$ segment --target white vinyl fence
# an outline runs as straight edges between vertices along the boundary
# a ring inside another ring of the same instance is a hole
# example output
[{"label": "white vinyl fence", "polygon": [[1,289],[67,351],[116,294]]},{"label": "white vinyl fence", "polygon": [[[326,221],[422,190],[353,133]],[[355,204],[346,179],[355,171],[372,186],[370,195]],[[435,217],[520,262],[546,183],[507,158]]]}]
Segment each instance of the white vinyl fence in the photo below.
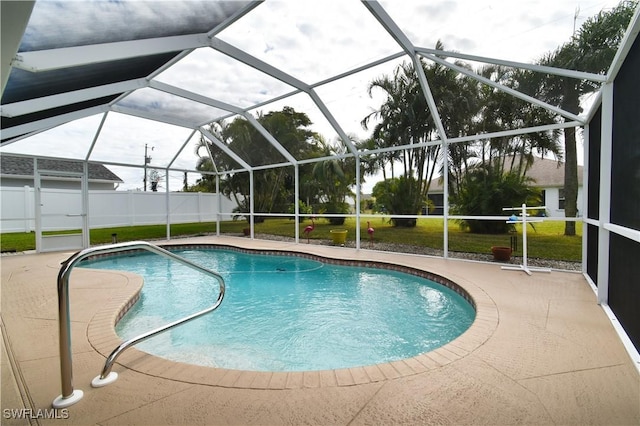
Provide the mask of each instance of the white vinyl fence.
[{"label": "white vinyl fence", "polygon": [[[122,226],[165,224],[167,220],[167,209],[166,192],[117,191],[89,190],[89,228],[104,228]],[[26,186],[21,188],[3,186],[0,190],[0,228],[2,232],[29,232],[35,230],[34,188]],[[203,193],[173,192],[169,194],[169,209],[170,223],[212,222],[217,220],[218,206],[218,194]],[[43,231],[54,231],[70,229],[69,214],[73,215],[81,212],[81,198],[78,190],[43,188],[41,196],[43,216],[47,211],[47,221],[43,220]],[[237,205],[221,195],[221,214],[228,216]]]}]

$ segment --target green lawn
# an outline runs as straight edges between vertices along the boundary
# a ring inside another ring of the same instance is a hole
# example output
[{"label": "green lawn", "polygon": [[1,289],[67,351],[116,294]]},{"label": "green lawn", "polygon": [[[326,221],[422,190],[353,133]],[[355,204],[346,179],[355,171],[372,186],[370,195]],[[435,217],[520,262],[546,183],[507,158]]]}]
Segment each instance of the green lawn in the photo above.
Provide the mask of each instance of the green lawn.
[{"label": "green lawn", "polygon": [[[375,230],[375,241],[406,244],[439,249],[443,249],[443,219],[420,218],[416,228],[394,228],[388,221],[388,216],[362,217],[361,230],[362,241],[368,241],[367,219]],[[535,230],[530,226],[527,231],[529,256],[557,260],[581,261],[582,226],[579,222],[576,226],[578,235],[571,237],[564,236],[564,221],[546,221],[535,225]],[[451,220],[448,225],[449,231],[449,250],[458,252],[489,253],[492,245],[510,246],[510,235],[479,235],[461,231],[457,222]],[[129,241],[161,239],[166,236],[166,225],[153,225],[149,226],[122,227],[90,230],[91,245],[110,243],[112,233],[117,233],[119,242]],[[35,249],[35,233],[1,233],[0,238],[1,251],[22,251]],[[295,236],[295,221],[287,219],[274,218],[255,225],[255,232],[291,237]],[[330,229],[348,229],[348,241],[355,241],[355,218],[348,218],[343,226],[331,225],[326,219],[317,219],[315,229],[311,234],[311,239],[331,240]],[[216,223],[203,223],[179,224],[171,225],[171,235],[175,237],[183,235],[202,235],[214,233],[216,229]],[[249,225],[243,221],[226,221],[221,223],[221,233],[242,234],[242,230]],[[515,254],[520,256],[522,248],[522,226],[516,224],[519,250]],[[311,222],[308,220],[300,225],[300,235],[303,239],[302,230]]]},{"label": "green lawn", "polygon": [[[395,228],[388,221],[388,217],[378,216],[361,219],[361,241],[368,241],[367,219],[375,230],[374,237],[376,241],[413,245],[438,249],[443,249],[443,219],[420,218],[416,228]],[[581,223],[576,225],[578,235],[570,237],[564,236],[564,221],[550,221],[535,224],[535,231],[530,225],[527,231],[528,256],[558,260],[580,261],[582,240]],[[510,235],[480,235],[461,231],[457,222],[450,220],[448,229],[449,235],[449,250],[461,252],[490,253],[490,247],[495,245],[510,246]],[[343,226],[332,225],[325,219],[317,220],[315,229],[311,235],[311,239],[331,240],[330,229],[348,229],[347,241],[355,241],[355,218],[348,218]],[[270,219],[255,225],[255,232],[291,237],[295,236],[294,221],[285,219]],[[221,233],[241,233],[243,228],[247,226],[246,222],[229,222],[221,223]],[[516,225],[518,240],[518,251],[514,254],[521,255],[522,245],[522,225]],[[301,239],[303,228],[311,223],[307,220],[300,225]]]}]

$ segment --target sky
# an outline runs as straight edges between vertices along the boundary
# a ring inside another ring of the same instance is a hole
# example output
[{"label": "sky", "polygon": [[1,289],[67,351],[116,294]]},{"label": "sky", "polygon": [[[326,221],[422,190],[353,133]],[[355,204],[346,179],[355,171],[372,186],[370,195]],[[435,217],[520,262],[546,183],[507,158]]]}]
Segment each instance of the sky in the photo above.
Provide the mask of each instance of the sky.
[{"label": "sky", "polygon": [[[302,0],[274,1],[268,0],[219,34],[218,38],[308,84],[314,84],[400,51],[398,45],[358,0]],[[536,1],[451,1],[384,0],[379,3],[415,46],[431,48],[440,40],[446,49],[469,54],[531,63],[568,40],[585,19],[615,5],[617,1],[540,0]],[[102,124],[102,115],[85,118],[4,147],[1,152],[16,152],[45,155],[65,153],[66,157],[82,159],[93,144],[97,128],[102,127],[91,153],[91,160],[142,166],[146,152],[151,158],[149,166],[164,167],[173,161],[173,167],[193,170],[196,160],[195,151],[198,138],[189,129],[110,112]],[[154,22],[189,22],[196,28],[208,28],[209,14],[222,13],[223,7],[204,2],[187,1],[192,13],[181,18],[180,2],[164,2],[161,11],[149,1],[105,2],[68,1],[37,4],[31,21],[42,25],[41,43],[51,42],[57,24],[63,27],[71,15],[75,26],[64,37],[91,41],[90,34],[99,31],[117,38],[130,31],[162,31]],[[294,88],[209,48],[196,50],[156,77],[157,81],[169,84],[244,108],[290,93]],[[383,99],[380,93],[367,94],[367,84],[376,77],[390,74],[405,57],[314,88],[345,133],[363,139],[369,136],[371,130],[362,128],[360,121],[378,108]],[[151,111],[202,123],[222,112],[147,87],[124,99],[120,104],[137,110]],[[289,106],[308,114],[313,122],[312,129],[330,141],[337,140],[337,133],[306,94],[299,94],[261,107],[252,112],[267,112]],[[125,181],[118,189],[142,189],[142,171],[131,167],[108,166]],[[170,190],[182,189],[183,172],[174,171],[170,173]],[[380,177],[370,177],[362,190],[367,193]],[[191,172],[188,179],[192,183],[200,176]]]}]

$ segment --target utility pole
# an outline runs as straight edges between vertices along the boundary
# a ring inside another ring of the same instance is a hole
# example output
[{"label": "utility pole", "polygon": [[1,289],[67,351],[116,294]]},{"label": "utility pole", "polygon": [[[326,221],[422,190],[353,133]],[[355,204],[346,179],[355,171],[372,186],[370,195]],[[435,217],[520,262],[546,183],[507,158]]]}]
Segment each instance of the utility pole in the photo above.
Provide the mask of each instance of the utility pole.
[{"label": "utility pole", "polygon": [[[147,164],[149,164],[151,160],[151,158],[148,154],[148,146],[145,142],[144,164],[144,176],[143,180],[144,184],[144,190],[146,193],[147,189]],[[152,152],[154,148],[155,147],[151,147]]]}]

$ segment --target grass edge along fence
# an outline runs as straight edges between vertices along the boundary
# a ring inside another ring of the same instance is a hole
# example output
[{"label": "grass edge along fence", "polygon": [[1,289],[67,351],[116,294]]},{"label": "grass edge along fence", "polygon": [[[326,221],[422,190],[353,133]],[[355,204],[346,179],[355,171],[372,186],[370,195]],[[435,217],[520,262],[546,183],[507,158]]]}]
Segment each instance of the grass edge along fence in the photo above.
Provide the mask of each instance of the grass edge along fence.
[{"label": "grass edge along fence", "polygon": [[[443,219],[418,217],[417,227],[411,228],[393,227],[389,222],[389,217],[380,215],[362,215],[360,226],[361,246],[367,249],[370,237],[367,233],[367,220],[375,231],[373,239],[374,244],[380,242],[418,246],[442,250],[444,245],[443,236]],[[547,220],[528,229],[528,251],[529,257],[577,262],[581,261],[582,249],[582,222],[577,222],[577,236],[564,236],[564,220]],[[522,248],[522,230],[520,225],[516,225],[514,234],[474,234],[461,230],[458,221],[448,220],[448,243],[450,252],[489,253],[492,245],[509,246],[511,237],[515,236],[520,246],[514,255],[520,255]],[[95,229],[90,230],[91,245],[112,243],[112,234],[117,234],[119,242],[138,240],[151,240],[164,239],[166,235],[166,225],[145,225]],[[35,233],[0,233],[0,247],[2,252],[19,252],[35,249]],[[295,237],[295,221],[288,218],[267,218],[264,222],[255,224],[255,233],[275,235],[290,238]],[[310,239],[331,241],[330,230],[339,228],[348,230],[347,241],[355,242],[355,218],[349,216],[342,226],[331,225],[327,219],[319,218],[315,220],[315,228],[310,235]],[[201,222],[197,223],[171,224],[171,237],[208,235],[216,233],[216,222]],[[249,225],[243,220],[230,220],[220,222],[221,234],[243,235],[243,229]],[[306,220],[300,224],[300,241],[304,242],[302,231],[311,221]]]}]

